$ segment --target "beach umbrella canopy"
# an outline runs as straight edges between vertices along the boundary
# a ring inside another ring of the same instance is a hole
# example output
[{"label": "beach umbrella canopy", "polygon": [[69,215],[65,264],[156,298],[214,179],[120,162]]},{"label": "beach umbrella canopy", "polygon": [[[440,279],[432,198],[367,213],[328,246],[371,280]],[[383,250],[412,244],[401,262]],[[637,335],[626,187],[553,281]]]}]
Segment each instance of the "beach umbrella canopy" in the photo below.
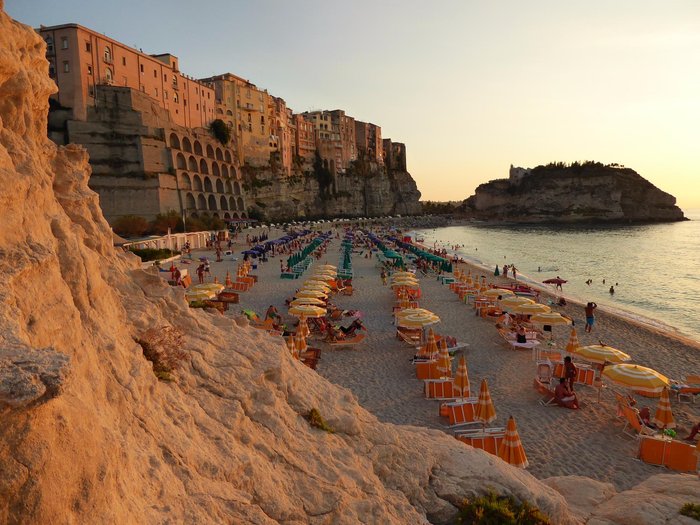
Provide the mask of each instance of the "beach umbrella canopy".
[{"label": "beach umbrella canopy", "polygon": [[396,282],[393,282],[391,285],[392,288],[405,288],[416,289],[420,288],[420,284],[418,282],[404,281],[400,281]]},{"label": "beach umbrella canopy", "polygon": [[490,288],[483,293],[484,296],[491,297],[496,297],[501,296],[505,298],[507,296],[514,296],[514,292],[510,290],[499,288]]},{"label": "beach umbrella canopy", "polygon": [[531,322],[536,323],[547,325],[567,325],[572,324],[571,320],[562,316],[562,315],[556,312],[549,312],[547,313],[541,313],[533,315],[530,319]]},{"label": "beach umbrella canopy", "polygon": [[498,451],[498,455],[501,459],[514,466],[520,468],[527,468],[529,464],[519,436],[514,418],[510,416],[507,424],[505,436]]},{"label": "beach umbrella canopy", "polygon": [[490,394],[486,378],[483,378],[481,384],[475,415],[475,419],[481,421],[484,425],[496,419],[496,412]]},{"label": "beach umbrella canopy", "polygon": [[652,369],[638,365],[625,363],[606,366],[603,370],[602,375],[617,385],[628,388],[632,390],[648,394],[660,394],[664,388],[669,386],[669,381],[667,377]]},{"label": "beach umbrella canopy", "polygon": [[196,290],[187,290],[185,293],[185,297],[188,302],[201,301],[213,298],[216,294],[212,291],[204,290],[194,291]]},{"label": "beach umbrella canopy", "polygon": [[334,278],[330,277],[312,275],[307,278],[305,282],[308,283],[320,283],[325,284],[330,281],[334,280]]},{"label": "beach umbrella canopy", "polygon": [[323,298],[327,298],[327,294],[320,290],[299,290],[295,295],[296,298],[304,297]]},{"label": "beach umbrella canopy", "polygon": [[579,347],[572,352],[577,355],[591,362],[602,363],[609,362],[607,363],[618,364],[631,360],[631,356],[615,348],[605,345],[600,344],[598,345],[590,345],[582,347]]},{"label": "beach umbrella canopy", "polygon": [[519,296],[514,296],[510,297],[507,297],[500,300],[500,305],[504,308],[512,308],[521,304],[535,304],[535,301],[532,300],[525,297]]},{"label": "beach umbrella canopy", "polygon": [[289,314],[294,316],[299,317],[303,316],[307,318],[315,318],[324,317],[327,313],[326,309],[317,306],[311,305],[298,305],[291,307],[288,311]]},{"label": "beach umbrella canopy", "polygon": [[656,424],[660,428],[667,429],[675,428],[676,426],[672,412],[671,407],[668,388],[663,388],[652,422]]},{"label": "beach umbrella canopy", "polygon": [[405,277],[417,278],[416,277],[414,273],[406,271],[397,271],[392,274],[392,278]]},{"label": "beach umbrella canopy", "polygon": [[303,283],[301,289],[317,290],[321,290],[327,293],[331,290],[330,286],[322,282],[318,281],[308,281]]},{"label": "beach umbrella canopy", "polygon": [[547,313],[551,312],[551,308],[546,305],[538,303],[523,303],[512,307],[511,311],[514,313],[526,315],[533,315],[543,313]]},{"label": "beach umbrella canopy", "polygon": [[434,359],[437,354],[438,354],[439,350],[435,336],[434,332],[431,327],[428,331],[428,335],[426,344],[420,347],[417,356],[430,359]]},{"label": "beach umbrella canopy", "polygon": [[290,306],[307,305],[321,306],[325,306],[325,303],[321,300],[317,298],[309,297],[301,297],[291,301]]},{"label": "beach umbrella canopy", "polygon": [[573,353],[580,347],[575,327],[572,328],[569,339],[566,346],[566,351],[569,353]]},{"label": "beach umbrella canopy", "polygon": [[557,277],[558,278],[553,278],[542,281],[545,284],[551,284],[560,285],[568,282],[567,281],[567,280],[562,279]]},{"label": "beach umbrella canopy", "polygon": [[422,314],[414,314],[412,315],[402,316],[397,319],[397,325],[402,327],[409,328],[422,328],[436,323],[440,321],[440,319],[437,315],[431,314],[432,315]]},{"label": "beach umbrella canopy", "polygon": [[400,318],[416,314],[436,315],[432,312],[423,308],[407,308],[402,310],[401,310],[396,313],[396,317]]},{"label": "beach umbrella canopy", "polygon": [[451,377],[452,373],[451,359],[449,353],[446,342],[443,338],[439,345],[439,352],[437,362],[437,369],[441,374],[442,377]]},{"label": "beach umbrella canopy", "polygon": [[189,290],[198,292],[201,291],[210,291],[216,294],[224,289],[224,285],[217,283],[204,283],[202,284],[198,284],[190,287]]},{"label": "beach umbrella canopy", "polygon": [[470,393],[470,385],[468,375],[468,371],[465,357],[462,355],[460,358],[455,378],[453,383],[454,387],[460,394],[461,398],[469,397]]},{"label": "beach umbrella canopy", "polygon": [[329,270],[333,270],[333,271],[337,270],[337,267],[333,265],[327,264],[320,264],[322,265],[315,266],[315,269]]}]

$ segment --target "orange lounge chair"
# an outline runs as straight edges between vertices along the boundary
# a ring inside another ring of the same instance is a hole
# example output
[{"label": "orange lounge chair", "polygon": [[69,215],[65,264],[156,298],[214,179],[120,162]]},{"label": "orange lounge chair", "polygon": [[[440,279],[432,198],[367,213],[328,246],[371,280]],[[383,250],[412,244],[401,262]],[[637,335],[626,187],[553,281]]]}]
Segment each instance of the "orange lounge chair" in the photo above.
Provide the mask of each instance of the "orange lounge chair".
[{"label": "orange lounge chair", "polygon": [[442,374],[437,368],[437,360],[426,360],[424,361],[415,361],[416,378],[420,380],[436,379],[441,378]]},{"label": "orange lounge chair", "polygon": [[635,408],[628,406],[621,407],[625,418],[626,422],[622,432],[631,437],[638,437],[641,435],[655,435],[657,432],[643,423],[639,415],[639,411]]},{"label": "orange lounge chair", "polygon": [[497,456],[501,445],[505,437],[505,428],[488,428],[484,429],[475,429],[459,431],[455,432],[455,438],[475,448],[481,449],[489,453]]},{"label": "orange lounge chair", "polygon": [[327,343],[333,346],[349,346],[361,343],[365,338],[367,334],[361,333],[357,333],[356,335],[350,338],[343,339],[339,339],[332,341],[327,341]]},{"label": "orange lounge chair", "polygon": [[638,458],[648,464],[663,466],[675,471],[684,472],[695,472],[697,468],[698,458],[695,454],[695,446],[687,443],[658,436],[654,436],[640,435],[640,443],[639,447]]},{"label": "orange lounge chair", "polygon": [[[574,381],[574,383],[583,385],[592,386],[595,378],[595,370],[587,365],[577,364],[577,376]],[[554,376],[558,378],[564,377],[564,362],[558,362],[555,367]]]},{"label": "orange lounge chair", "polygon": [[697,396],[700,392],[700,375],[688,375],[685,379],[684,384],[680,385],[680,387],[676,392],[677,398],[680,403],[684,399],[688,399],[694,403]]},{"label": "orange lounge chair", "polygon": [[644,462],[653,465],[662,466],[666,465],[670,448],[669,445],[669,440],[659,437],[642,435],[640,438],[638,458]]},{"label": "orange lounge chair", "polygon": [[554,392],[550,387],[550,384],[547,382],[543,382],[540,378],[536,377],[533,382],[533,385],[537,392],[542,396],[538,402],[544,406],[558,406]]},{"label": "orange lounge chair", "polygon": [[698,456],[696,456],[696,446],[680,441],[674,440],[670,442],[668,449],[668,456],[666,466],[671,470],[683,472],[695,472],[698,468]]},{"label": "orange lounge chair", "polygon": [[397,327],[397,331],[396,336],[399,340],[403,341],[414,347],[420,345],[422,341],[422,331],[420,328],[416,329],[412,329],[400,327]]},{"label": "orange lounge chair", "polygon": [[453,378],[442,378],[440,379],[428,379],[424,380],[424,390],[426,398],[430,399],[447,400],[453,400],[458,397],[458,393],[453,388],[454,385]]},{"label": "orange lounge chair", "polygon": [[478,403],[478,398],[474,397],[448,402],[443,404],[446,408],[450,427],[462,426],[472,424],[480,424],[480,421],[475,421],[475,414]]}]

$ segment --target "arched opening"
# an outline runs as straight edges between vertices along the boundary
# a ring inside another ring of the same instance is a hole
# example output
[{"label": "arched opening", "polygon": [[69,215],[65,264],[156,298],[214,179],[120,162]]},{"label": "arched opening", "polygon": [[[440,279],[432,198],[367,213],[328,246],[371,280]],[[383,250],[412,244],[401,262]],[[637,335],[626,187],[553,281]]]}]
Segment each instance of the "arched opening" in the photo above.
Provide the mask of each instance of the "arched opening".
[{"label": "arched opening", "polygon": [[196,202],[194,197],[192,193],[187,193],[186,196],[185,200],[186,210],[192,210],[196,209]]},{"label": "arched opening", "polygon": [[227,116],[233,116],[233,114],[231,110],[227,110],[226,113]]},{"label": "arched opening", "polygon": [[221,174],[219,168],[219,167],[216,161],[213,161],[212,164],[212,175],[216,177],[219,177]]},{"label": "arched opening", "polygon": [[193,180],[193,189],[197,191],[203,191],[202,181],[199,175],[194,175]]},{"label": "arched opening", "polygon": [[239,214],[234,212],[232,215],[232,218],[236,219],[240,219]]},{"label": "arched opening", "polygon": [[190,156],[188,159],[188,167],[189,171],[193,171],[196,172],[198,171],[198,167],[197,162],[194,156]]},{"label": "arched opening", "polygon": [[213,218],[219,219],[219,215],[217,213],[213,213],[212,215],[212,219]]},{"label": "arched opening", "polygon": [[235,199],[232,197],[230,197],[229,200],[229,207],[231,210],[235,210],[236,208]]},{"label": "arched opening", "polygon": [[232,194],[232,185],[230,181],[226,181],[226,193]]},{"label": "arched opening", "polygon": [[184,172],[181,176],[180,181],[182,188],[182,189],[191,190],[192,188],[191,180],[188,174]]},{"label": "arched opening", "polygon": [[231,218],[230,213],[226,212],[224,214],[224,219],[229,219]]},{"label": "arched opening", "polygon": [[199,141],[195,140],[194,143],[194,152],[197,156],[198,155],[202,156],[202,147]]},{"label": "arched opening", "polygon": [[213,192],[213,185],[212,187],[211,179],[208,177],[204,177],[204,191],[207,192]]},{"label": "arched opening", "polygon": [[104,61],[107,63],[112,63],[112,54],[111,50],[109,46],[105,46],[104,53]]},{"label": "arched opening", "polygon": [[212,195],[211,194],[208,198],[208,204],[209,210],[217,210],[216,200],[214,196]]},{"label": "arched opening", "polygon": [[224,193],[224,185],[222,180],[221,179],[217,179],[216,182],[216,192],[219,193]]},{"label": "arched opening", "polygon": [[207,163],[204,159],[201,159],[200,162],[199,167],[200,165],[200,172],[203,174],[209,174],[209,171]]},{"label": "arched opening", "polygon": [[229,163],[233,162],[232,161],[231,153],[227,150],[225,150],[224,155],[225,161]]},{"label": "arched opening", "polygon": [[236,195],[240,195],[241,193],[241,188],[239,182],[235,181],[233,186],[234,188],[234,194]]},{"label": "arched opening", "polygon": [[245,219],[248,218],[246,213],[244,212],[242,212],[241,215],[241,219]]},{"label": "arched opening", "polygon": [[223,196],[221,196],[220,199],[220,209],[223,210],[228,210],[228,204],[226,198]]},{"label": "arched opening", "polygon": [[113,73],[111,69],[112,68],[106,68],[105,71],[105,76],[107,83],[108,84],[112,84],[113,80]]},{"label": "arched opening", "polygon": [[209,143],[206,147],[206,156],[213,159],[214,157],[214,150],[213,148]]},{"label": "arched opening", "polygon": [[181,145],[180,146],[180,141],[178,137],[175,133],[171,133],[170,138],[170,147],[176,149],[180,149]]},{"label": "arched opening", "polygon": [[235,167],[231,167],[230,172],[230,176],[235,179],[240,180],[240,177],[238,172]]},{"label": "arched opening", "polygon": [[177,169],[187,169],[186,161],[184,156],[183,154],[178,152],[176,156],[176,165]]},{"label": "arched opening", "polygon": [[238,197],[237,200],[237,209],[242,210],[246,209],[245,208],[244,203],[242,197]]},{"label": "arched opening", "polygon": [[222,150],[218,147],[217,147],[215,152],[216,158],[217,160],[222,161],[223,161],[223,154]]},{"label": "arched opening", "polygon": [[224,178],[228,178],[229,176],[229,174],[227,166],[224,164],[222,164],[221,169],[221,174]]},{"label": "arched opening", "polygon": [[182,141],[182,149],[186,152],[192,153],[192,146],[190,141],[188,137],[184,137]]},{"label": "arched opening", "polygon": [[206,210],[207,208],[207,204],[206,199],[203,194],[199,194],[197,198],[197,209],[200,210]]}]

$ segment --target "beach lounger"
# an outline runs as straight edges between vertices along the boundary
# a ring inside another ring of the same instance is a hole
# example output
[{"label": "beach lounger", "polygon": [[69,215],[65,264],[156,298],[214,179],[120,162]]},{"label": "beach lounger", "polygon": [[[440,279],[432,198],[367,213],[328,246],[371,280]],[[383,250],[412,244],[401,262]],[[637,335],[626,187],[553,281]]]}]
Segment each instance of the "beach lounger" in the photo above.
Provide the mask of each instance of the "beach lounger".
[{"label": "beach lounger", "polygon": [[638,458],[645,463],[653,465],[662,466],[678,472],[695,472],[697,468],[698,457],[695,454],[695,447],[691,444],[676,440],[672,440],[666,437],[654,436],[640,435]]},{"label": "beach lounger", "polygon": [[454,382],[453,378],[442,378],[440,379],[428,379],[424,380],[424,391],[426,399],[434,399],[443,401],[448,400],[453,401],[460,395],[454,389]]},{"label": "beach lounger", "polygon": [[645,425],[642,421],[639,415],[639,410],[628,405],[622,408],[625,420],[625,425],[623,428],[623,433],[631,437],[637,438],[641,435],[647,435],[651,436],[657,434],[657,431]]},{"label": "beach lounger", "polygon": [[338,347],[345,346],[351,346],[363,342],[367,334],[361,333],[357,333],[356,335],[350,338],[343,339],[339,339],[332,341],[326,341],[329,345]]},{"label": "beach lounger", "polygon": [[668,457],[665,466],[672,470],[682,472],[696,472],[698,465],[698,457],[696,454],[696,447],[691,444],[676,440],[670,442],[668,449]]},{"label": "beach lounger", "polygon": [[533,339],[529,340],[524,343],[519,343],[508,336],[506,330],[498,329],[499,334],[500,334],[505,342],[513,349],[518,350],[527,349],[531,349],[536,346],[540,345],[540,341]]},{"label": "beach lounger", "polygon": [[476,429],[457,431],[455,433],[455,438],[475,448],[479,448],[489,453],[497,456],[501,445],[505,437],[505,428],[496,428]]},{"label": "beach lounger", "polygon": [[418,345],[422,342],[422,329],[410,329],[401,327],[397,327],[396,337],[400,340],[405,342],[414,347]]},{"label": "beach lounger", "polygon": [[678,402],[682,402],[685,399],[694,403],[696,398],[700,393],[700,375],[688,375],[683,382],[676,388],[672,387],[676,394]]},{"label": "beach lounger", "polygon": [[544,406],[558,406],[558,405],[554,391],[550,388],[550,383],[541,381],[537,376],[533,381],[533,385],[537,392],[542,396],[538,403]]},{"label": "beach lounger", "polygon": [[475,414],[478,403],[478,398],[474,397],[448,402],[443,404],[446,408],[448,418],[450,427],[454,427],[482,423],[479,421],[475,420]]},{"label": "beach lounger", "polygon": [[[587,365],[581,364],[577,364],[577,375],[574,381],[575,384],[587,385],[588,386],[593,386],[595,375],[595,370]],[[554,376],[558,378],[564,377],[564,366],[563,362],[557,362],[554,372]]]},{"label": "beach lounger", "polygon": [[642,461],[648,464],[660,466],[665,466],[668,460],[669,446],[669,440],[659,437],[642,435],[640,438],[638,454],[638,458]]}]

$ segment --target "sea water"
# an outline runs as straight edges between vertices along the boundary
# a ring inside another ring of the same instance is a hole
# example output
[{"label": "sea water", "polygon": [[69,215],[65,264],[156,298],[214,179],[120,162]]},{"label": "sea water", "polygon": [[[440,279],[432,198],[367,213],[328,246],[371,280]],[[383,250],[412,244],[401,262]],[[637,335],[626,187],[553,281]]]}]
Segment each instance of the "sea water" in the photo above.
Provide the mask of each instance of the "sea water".
[{"label": "sea water", "polygon": [[[427,246],[442,248],[482,267],[492,275],[497,264],[501,272],[504,264],[515,265],[518,271],[518,279],[548,287],[541,282],[558,276],[568,281],[559,295],[584,302],[594,301],[604,310],[612,310],[665,330],[674,331],[700,341],[700,210],[691,210],[685,214],[691,221],[645,225],[532,225],[473,223],[414,232]],[[612,285],[615,293],[609,293]],[[554,292],[554,286],[548,286]]]}]

